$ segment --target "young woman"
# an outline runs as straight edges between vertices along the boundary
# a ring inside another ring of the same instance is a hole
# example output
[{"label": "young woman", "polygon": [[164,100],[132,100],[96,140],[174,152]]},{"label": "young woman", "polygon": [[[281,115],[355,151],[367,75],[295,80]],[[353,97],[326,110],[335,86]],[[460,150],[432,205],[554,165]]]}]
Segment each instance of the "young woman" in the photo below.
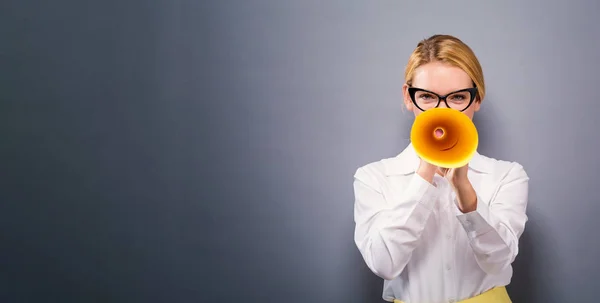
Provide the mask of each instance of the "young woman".
[{"label": "young woman", "polygon": [[[375,274],[384,279],[383,299],[392,302],[417,303],[468,302],[502,303],[511,301],[505,289],[512,277],[512,264],[518,252],[518,242],[527,220],[526,209],[528,198],[528,176],[519,163],[490,158],[477,153],[466,166],[454,169],[439,168],[421,159],[410,144],[398,155],[359,167],[354,175],[355,213],[355,242],[367,265]],[[458,38],[447,35],[436,35],[420,42],[408,60],[403,88],[404,106],[416,115],[435,107],[448,107],[461,112],[471,118],[479,110],[485,95],[485,87],[482,69],[473,51]]]}]

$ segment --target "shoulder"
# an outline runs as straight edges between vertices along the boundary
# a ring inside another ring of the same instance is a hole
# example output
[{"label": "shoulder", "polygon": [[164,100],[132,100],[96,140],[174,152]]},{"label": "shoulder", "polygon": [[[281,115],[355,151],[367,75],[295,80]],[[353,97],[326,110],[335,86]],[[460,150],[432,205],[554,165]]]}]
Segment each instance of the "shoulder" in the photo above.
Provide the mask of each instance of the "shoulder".
[{"label": "shoulder", "polygon": [[401,177],[409,175],[414,172],[418,164],[418,159],[414,158],[410,152],[405,151],[396,156],[385,158],[365,164],[357,168],[354,174],[355,182],[360,182],[374,189],[378,189],[388,184],[390,177],[395,176]]},{"label": "shoulder", "polygon": [[371,162],[358,167],[355,172],[354,175],[355,180],[360,181],[367,184],[372,186],[384,180],[387,173],[386,166],[386,162],[390,161],[393,158],[385,158],[380,160]]},{"label": "shoulder", "polygon": [[385,157],[358,167],[354,175],[355,179],[366,183],[370,183],[378,181],[384,181],[388,176],[395,175],[406,175],[414,171],[419,162],[418,158],[414,151],[411,144],[409,144],[398,154],[392,157]]},{"label": "shoulder", "polygon": [[476,158],[476,167],[473,168],[476,170],[480,170],[485,173],[489,174],[499,181],[508,181],[520,178],[529,179],[526,171],[523,165],[520,162],[499,159],[479,154],[478,154]]}]

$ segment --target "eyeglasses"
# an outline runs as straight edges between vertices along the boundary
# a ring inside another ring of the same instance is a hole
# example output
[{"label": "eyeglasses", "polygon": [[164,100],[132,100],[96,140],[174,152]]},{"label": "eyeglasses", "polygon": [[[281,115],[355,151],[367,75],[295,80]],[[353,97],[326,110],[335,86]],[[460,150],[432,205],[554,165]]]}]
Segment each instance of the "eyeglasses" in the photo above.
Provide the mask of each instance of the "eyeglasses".
[{"label": "eyeglasses", "polygon": [[427,111],[425,110],[439,107],[442,101],[450,108],[461,111],[461,112],[467,109],[473,102],[477,93],[477,87],[464,89],[452,92],[444,96],[435,93],[424,89],[413,87],[409,87],[408,90],[410,97],[415,106],[422,111]]}]

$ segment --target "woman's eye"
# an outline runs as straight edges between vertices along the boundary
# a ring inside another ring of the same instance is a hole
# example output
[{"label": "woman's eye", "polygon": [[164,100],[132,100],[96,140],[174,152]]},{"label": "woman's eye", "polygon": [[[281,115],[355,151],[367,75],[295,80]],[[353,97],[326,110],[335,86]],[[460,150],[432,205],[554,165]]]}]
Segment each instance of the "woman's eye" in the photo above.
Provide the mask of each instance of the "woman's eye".
[{"label": "woman's eye", "polygon": [[455,95],[451,96],[450,100],[453,101],[458,102],[466,100],[466,97],[463,95]]}]

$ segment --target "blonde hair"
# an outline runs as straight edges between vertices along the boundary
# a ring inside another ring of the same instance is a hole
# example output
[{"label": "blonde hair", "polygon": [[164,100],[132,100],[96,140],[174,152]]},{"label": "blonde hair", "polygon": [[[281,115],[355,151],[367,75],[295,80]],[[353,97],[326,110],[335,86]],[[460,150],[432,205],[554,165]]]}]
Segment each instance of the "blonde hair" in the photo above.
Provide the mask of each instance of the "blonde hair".
[{"label": "blonde hair", "polygon": [[422,65],[436,61],[446,63],[460,68],[467,73],[478,90],[477,95],[477,101],[481,102],[485,94],[485,86],[482,68],[477,58],[471,48],[459,39],[450,35],[434,35],[419,42],[416,48],[409,58],[405,71],[405,81],[411,87],[415,70]]}]

